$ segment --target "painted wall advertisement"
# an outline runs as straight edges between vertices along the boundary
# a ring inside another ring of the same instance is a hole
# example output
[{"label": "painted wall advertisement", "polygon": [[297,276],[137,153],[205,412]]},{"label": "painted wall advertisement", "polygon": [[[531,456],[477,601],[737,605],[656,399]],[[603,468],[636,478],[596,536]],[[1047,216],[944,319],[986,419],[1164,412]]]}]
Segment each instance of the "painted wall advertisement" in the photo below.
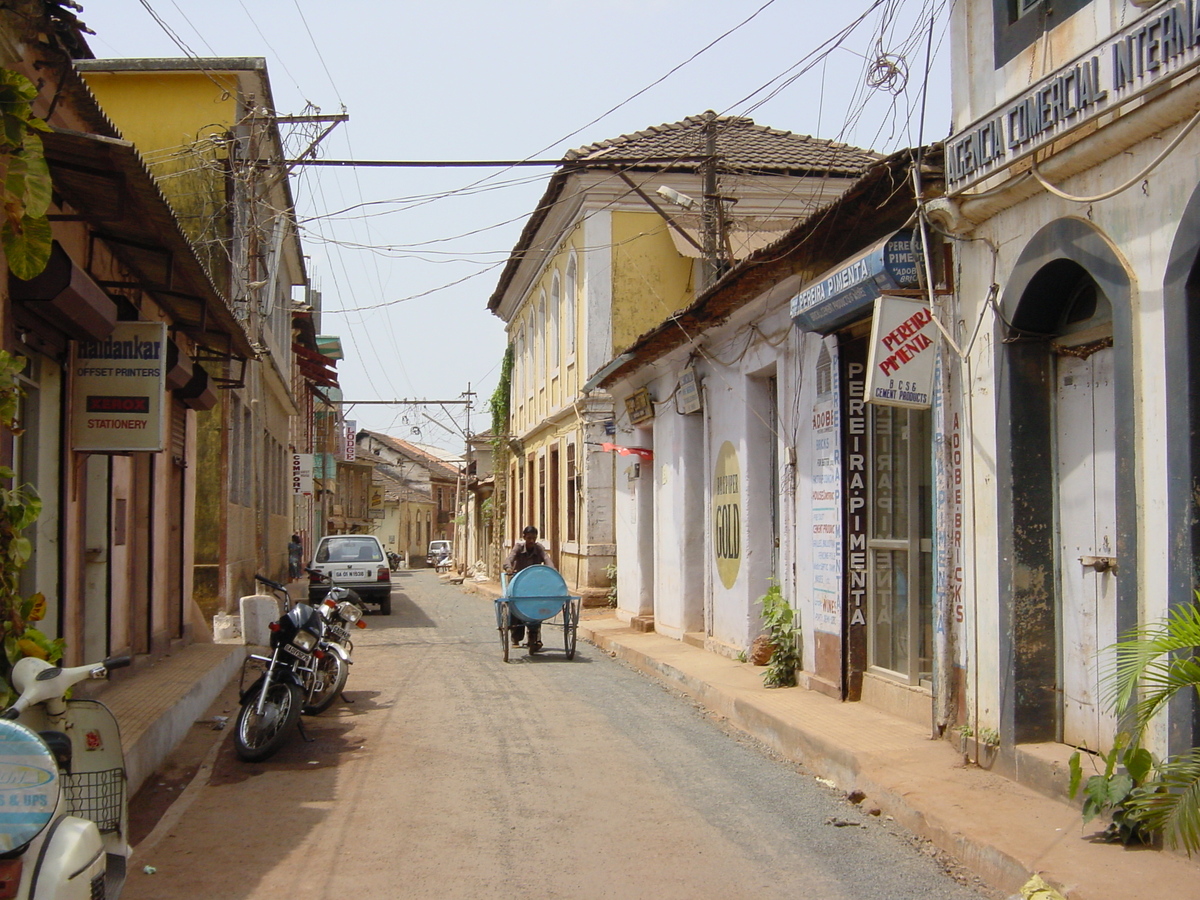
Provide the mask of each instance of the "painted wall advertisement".
[{"label": "painted wall advertisement", "polygon": [[737,579],[742,555],[741,544],[742,529],[741,524],[742,503],[741,498],[740,467],[736,449],[731,442],[726,441],[721,446],[716,462],[712,495],[713,517],[713,539],[717,570],[721,581],[726,589],[731,589]]},{"label": "painted wall advertisement", "polygon": [[73,450],[103,452],[162,451],[165,446],[166,323],[136,322],[119,322],[109,338],[72,342],[71,376],[72,384],[71,439]]},{"label": "painted wall advertisement", "polygon": [[868,378],[866,401],[876,404],[919,409],[929,408],[931,404],[938,332],[930,308],[926,303],[893,296],[881,296],[876,299],[867,366]]},{"label": "painted wall advertisement", "polygon": [[[818,378],[820,384],[816,401],[813,405],[811,497],[812,537],[813,627],[819,631],[841,635],[842,556],[841,543],[841,452],[839,399],[833,388],[837,378],[831,361],[825,363]],[[836,353],[836,339],[826,339],[832,342]],[[828,360],[830,355],[826,352],[822,355]]]}]

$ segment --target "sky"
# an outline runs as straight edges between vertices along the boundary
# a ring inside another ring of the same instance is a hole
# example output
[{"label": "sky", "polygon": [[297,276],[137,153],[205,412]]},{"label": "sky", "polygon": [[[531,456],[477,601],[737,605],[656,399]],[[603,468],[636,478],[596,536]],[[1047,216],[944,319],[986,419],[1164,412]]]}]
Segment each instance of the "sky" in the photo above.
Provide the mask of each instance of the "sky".
[{"label": "sky", "polygon": [[[369,0],[81,0],[91,48],[98,58],[265,57],[277,114],[349,114],[319,146],[325,159],[432,161],[558,159],[568,150],[713,110],[721,114],[747,116],[759,124],[887,152],[943,139],[950,131],[948,0],[612,0],[602,4],[580,0]],[[345,400],[429,400],[425,405],[358,405],[346,413],[359,427],[461,451],[464,433],[488,428],[487,400],[495,388],[506,341],[502,322],[486,309],[505,262],[553,172],[548,168],[374,168],[306,167],[295,171],[293,188],[310,283],[323,294],[322,333],[340,335],[346,358],[337,367]],[[465,399],[469,391],[474,408],[435,403]]]}]

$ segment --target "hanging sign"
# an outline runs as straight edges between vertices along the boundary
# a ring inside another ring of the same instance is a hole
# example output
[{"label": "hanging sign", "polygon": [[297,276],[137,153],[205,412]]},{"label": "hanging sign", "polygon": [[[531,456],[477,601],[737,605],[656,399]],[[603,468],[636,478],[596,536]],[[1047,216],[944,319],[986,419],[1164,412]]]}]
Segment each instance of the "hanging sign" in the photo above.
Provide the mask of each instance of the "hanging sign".
[{"label": "hanging sign", "polygon": [[345,424],[343,457],[343,461],[352,462],[356,460],[356,446],[357,424],[356,420],[346,420]]},{"label": "hanging sign", "polygon": [[898,297],[882,296],[876,299],[867,367],[868,381],[865,399],[873,404],[922,409],[931,407],[934,369],[937,353],[937,328],[928,303]]},{"label": "hanging sign", "polygon": [[641,388],[625,399],[626,408],[632,424],[639,424],[654,418],[654,405],[647,388]]},{"label": "hanging sign", "polygon": [[683,370],[680,379],[677,397],[677,405],[679,412],[686,415],[700,412],[702,407],[701,397],[694,367],[688,367]]},{"label": "hanging sign", "polygon": [[313,494],[314,468],[314,454],[306,453],[292,453],[292,474],[293,494],[298,495],[309,495]]},{"label": "hanging sign", "polygon": [[166,323],[118,322],[110,336],[103,339],[72,342],[71,382],[72,409],[71,420],[72,448],[77,451],[110,452],[161,451],[165,448],[166,344]]}]

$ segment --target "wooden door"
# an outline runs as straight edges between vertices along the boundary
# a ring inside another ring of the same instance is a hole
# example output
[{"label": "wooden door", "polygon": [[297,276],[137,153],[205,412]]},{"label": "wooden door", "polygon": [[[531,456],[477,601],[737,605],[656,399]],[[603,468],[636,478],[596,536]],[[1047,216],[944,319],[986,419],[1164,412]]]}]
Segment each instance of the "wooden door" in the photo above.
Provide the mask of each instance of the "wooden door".
[{"label": "wooden door", "polygon": [[1113,351],[1110,346],[1082,359],[1060,355],[1057,365],[1056,424],[1058,494],[1060,610],[1060,654],[1063,742],[1106,752],[1115,734],[1115,719],[1104,707],[1100,679],[1106,663],[1099,654],[1116,640],[1116,574],[1095,561],[1115,558],[1116,536],[1116,467],[1113,368]]}]

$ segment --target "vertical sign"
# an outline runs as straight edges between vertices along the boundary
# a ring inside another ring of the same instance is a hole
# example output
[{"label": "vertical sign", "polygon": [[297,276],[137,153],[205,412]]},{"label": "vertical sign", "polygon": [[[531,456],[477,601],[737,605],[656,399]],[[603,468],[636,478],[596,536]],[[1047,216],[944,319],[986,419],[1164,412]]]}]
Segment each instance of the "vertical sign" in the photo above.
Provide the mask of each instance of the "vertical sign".
[{"label": "vertical sign", "polygon": [[867,537],[868,529],[866,472],[868,459],[867,412],[864,396],[866,381],[866,338],[856,338],[839,345],[839,359],[843,380],[843,492],[844,506],[846,642],[847,680],[845,687],[847,699],[858,700],[861,694],[862,676],[866,666],[868,593],[867,582],[868,562]]},{"label": "vertical sign", "polygon": [[351,462],[356,460],[356,445],[357,423],[353,420],[345,420],[344,461]]},{"label": "vertical sign", "polygon": [[713,539],[717,570],[722,584],[728,589],[732,588],[738,577],[742,553],[741,548],[741,511],[740,468],[736,450],[731,442],[725,441],[721,447],[716,462],[714,474],[712,503],[713,507]]},{"label": "vertical sign", "polygon": [[815,630],[841,636],[841,591],[842,573],[841,550],[841,439],[835,364],[828,345],[832,344],[836,354],[836,339],[825,339],[826,345],[821,348],[817,368],[817,397],[813,405],[811,502],[812,534],[813,626]]},{"label": "vertical sign", "polygon": [[165,403],[166,323],[120,322],[106,339],[72,342],[71,389],[72,402],[71,435],[73,450],[101,452],[160,451],[165,448]]},{"label": "vertical sign", "polygon": [[314,477],[313,471],[314,463],[314,454],[300,453],[292,453],[292,475],[293,493],[297,495],[313,495]]}]

